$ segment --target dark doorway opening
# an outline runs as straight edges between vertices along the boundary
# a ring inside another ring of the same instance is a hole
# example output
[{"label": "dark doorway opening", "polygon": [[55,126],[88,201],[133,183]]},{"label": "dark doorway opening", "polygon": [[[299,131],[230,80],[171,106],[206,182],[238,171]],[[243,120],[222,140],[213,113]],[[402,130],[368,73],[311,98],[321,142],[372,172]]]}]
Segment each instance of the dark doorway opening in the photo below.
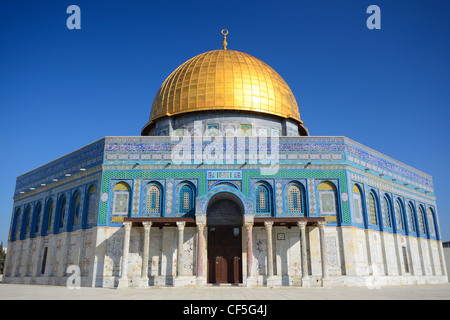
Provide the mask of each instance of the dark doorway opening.
[{"label": "dark doorway opening", "polygon": [[208,237],[207,249],[208,251],[208,283],[217,284],[229,283],[234,284],[242,283],[242,222],[243,208],[239,198],[232,194],[228,193],[219,193],[210,200],[207,211]]}]

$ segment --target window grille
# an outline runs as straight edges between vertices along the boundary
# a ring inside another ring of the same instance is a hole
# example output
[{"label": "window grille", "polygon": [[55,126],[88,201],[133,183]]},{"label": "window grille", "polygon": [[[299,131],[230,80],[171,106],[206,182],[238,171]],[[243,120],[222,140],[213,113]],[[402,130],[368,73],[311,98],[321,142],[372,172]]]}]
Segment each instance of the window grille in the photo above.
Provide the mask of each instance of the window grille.
[{"label": "window grille", "polygon": [[404,230],[403,215],[403,209],[401,204],[399,200],[397,200],[396,203],[395,207],[395,211],[397,227],[398,230]]},{"label": "window grille", "polygon": [[359,187],[355,184],[353,187],[353,208],[355,212],[355,218],[359,221],[363,220],[362,219],[363,208],[362,207],[362,200],[361,193]]},{"label": "window grille", "polygon": [[370,214],[370,220],[371,224],[376,225],[378,224],[377,217],[377,212],[376,201],[375,197],[372,192],[369,195]]},{"label": "window grille", "polygon": [[291,186],[288,190],[289,213],[301,213],[303,212],[303,208],[302,199],[303,199],[301,189],[297,186],[293,185],[295,186]]},{"label": "window grille", "polygon": [[424,212],[422,207],[420,205],[419,208],[419,229],[421,234],[425,234],[426,233],[424,217]]},{"label": "window grille", "polygon": [[409,202],[408,207],[408,223],[410,231],[415,233],[416,231],[415,225],[414,212],[411,202],[410,204]]},{"label": "window grille", "polygon": [[160,190],[156,185],[151,185],[153,186],[150,186],[147,192],[147,207],[146,212],[149,213],[160,213],[160,199],[161,195]]},{"label": "window grille", "polygon": [[256,192],[256,213],[270,213],[269,191],[267,187],[262,185],[261,185],[257,187]]},{"label": "window grille", "polygon": [[384,215],[383,213],[384,223],[385,227],[389,227],[389,229],[392,225],[391,224],[391,210],[390,203],[387,197],[385,196],[383,199],[383,207]]},{"label": "window grille", "polygon": [[187,185],[185,185],[180,189],[179,204],[179,213],[183,214],[191,212],[193,209],[193,191],[191,187]]},{"label": "window grille", "polygon": [[431,208],[429,208],[428,211],[428,221],[430,234],[433,236],[435,236],[435,230],[434,217],[433,212]]}]

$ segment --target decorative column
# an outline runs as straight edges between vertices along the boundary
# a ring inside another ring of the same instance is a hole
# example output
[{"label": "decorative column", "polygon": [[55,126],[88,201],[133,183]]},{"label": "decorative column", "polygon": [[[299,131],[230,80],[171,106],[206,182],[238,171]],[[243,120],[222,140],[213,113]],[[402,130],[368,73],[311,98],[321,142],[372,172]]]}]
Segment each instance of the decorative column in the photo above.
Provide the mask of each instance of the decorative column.
[{"label": "decorative column", "polygon": [[253,263],[253,243],[252,238],[253,238],[252,234],[253,222],[253,216],[249,217],[244,216],[244,223],[246,228],[247,236],[247,287],[252,287],[256,285],[256,277],[254,277],[252,273]]},{"label": "decorative column", "polygon": [[206,278],[204,275],[204,268],[203,264],[204,260],[204,251],[205,245],[204,228],[206,223],[206,219],[201,219],[200,220],[198,216],[196,218],[196,222],[198,230],[198,239],[197,262],[197,277],[196,282],[197,286],[202,286],[206,285]]},{"label": "decorative column", "polygon": [[301,253],[301,257],[302,279],[302,284],[301,282],[302,287],[310,287],[310,282],[308,274],[307,254],[306,241],[306,221],[298,221],[297,224],[300,230],[300,237]]},{"label": "decorative column", "polygon": [[176,224],[177,224],[178,232],[178,237],[177,258],[177,274],[175,279],[174,280],[174,286],[182,286],[183,284],[183,278],[182,280],[183,272],[183,252],[184,234],[184,230],[186,222],[184,221],[177,221]]},{"label": "decorative column", "polygon": [[149,251],[150,233],[150,229],[152,225],[152,221],[146,221],[142,223],[144,228],[144,243],[143,248],[142,263],[141,278],[139,283],[139,287],[148,287],[148,280],[149,282],[148,274],[148,267]]},{"label": "decorative column", "polygon": [[273,254],[272,235],[272,231],[273,221],[265,221],[264,223],[267,235],[267,286],[272,287],[274,286],[274,282],[273,261]]},{"label": "decorative column", "polygon": [[124,236],[123,250],[122,257],[122,267],[121,265],[122,272],[121,277],[119,280],[118,287],[116,288],[127,288],[128,286],[128,279],[127,275],[128,261],[129,247],[130,239],[131,227],[132,223],[130,222],[123,222],[124,230],[125,233]]},{"label": "decorative column", "polygon": [[328,277],[327,253],[325,238],[324,231],[324,229],[326,222],[324,221],[318,221],[319,229],[320,244],[321,254],[322,275],[322,287],[326,287],[330,286],[330,281]]}]

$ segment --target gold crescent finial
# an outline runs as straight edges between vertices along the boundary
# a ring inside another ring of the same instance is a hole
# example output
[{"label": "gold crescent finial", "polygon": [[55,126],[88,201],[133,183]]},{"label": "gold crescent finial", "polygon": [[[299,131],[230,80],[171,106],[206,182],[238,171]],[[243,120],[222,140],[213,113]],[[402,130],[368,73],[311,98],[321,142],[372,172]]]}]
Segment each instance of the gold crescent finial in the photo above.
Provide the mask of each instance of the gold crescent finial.
[{"label": "gold crescent finial", "polygon": [[223,50],[227,50],[227,48],[226,48],[228,43],[226,41],[226,37],[228,33],[228,30],[226,29],[222,29],[221,34],[222,32],[223,37],[223,41],[222,46],[223,44]]}]

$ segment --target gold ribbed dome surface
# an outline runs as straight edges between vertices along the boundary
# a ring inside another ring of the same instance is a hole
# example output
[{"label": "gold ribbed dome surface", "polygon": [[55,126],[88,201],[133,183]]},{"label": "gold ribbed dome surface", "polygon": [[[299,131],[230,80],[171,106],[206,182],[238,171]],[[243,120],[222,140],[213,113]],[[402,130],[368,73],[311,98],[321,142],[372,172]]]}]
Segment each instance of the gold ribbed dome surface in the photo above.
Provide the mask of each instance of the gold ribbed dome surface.
[{"label": "gold ribbed dome surface", "polygon": [[166,116],[171,116],[189,112],[202,111],[234,110],[264,113],[279,116],[285,118],[292,118],[302,123],[297,103],[289,87],[279,74],[264,62],[248,54],[233,50],[213,50],[194,57],[182,64],[165,80],[154,99],[150,115],[150,121]]}]

